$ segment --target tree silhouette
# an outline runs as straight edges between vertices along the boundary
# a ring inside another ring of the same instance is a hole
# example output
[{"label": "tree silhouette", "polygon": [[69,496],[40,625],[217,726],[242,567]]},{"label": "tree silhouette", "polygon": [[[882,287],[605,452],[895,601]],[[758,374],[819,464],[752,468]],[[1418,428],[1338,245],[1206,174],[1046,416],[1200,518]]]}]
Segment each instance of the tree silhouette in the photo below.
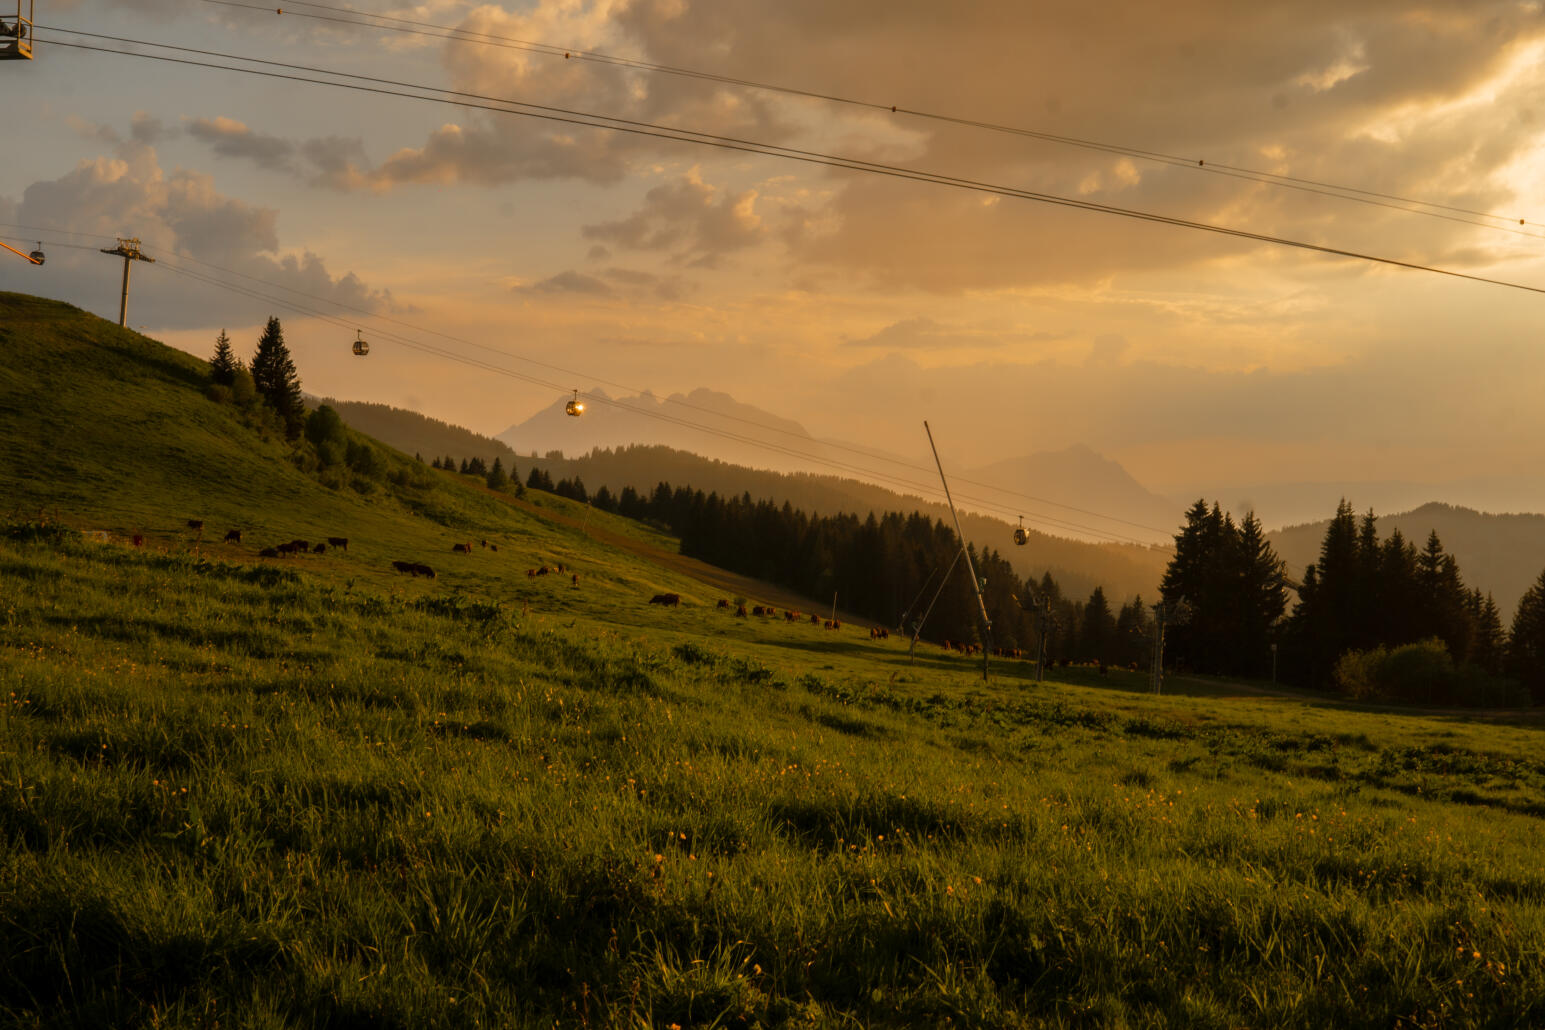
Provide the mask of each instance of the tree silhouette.
[{"label": "tree silhouette", "polygon": [[258,393],[282,418],[288,438],[295,439],[300,435],[304,422],[305,411],[298,374],[284,341],[281,323],[277,317],[270,317],[259,341],[250,369]]}]

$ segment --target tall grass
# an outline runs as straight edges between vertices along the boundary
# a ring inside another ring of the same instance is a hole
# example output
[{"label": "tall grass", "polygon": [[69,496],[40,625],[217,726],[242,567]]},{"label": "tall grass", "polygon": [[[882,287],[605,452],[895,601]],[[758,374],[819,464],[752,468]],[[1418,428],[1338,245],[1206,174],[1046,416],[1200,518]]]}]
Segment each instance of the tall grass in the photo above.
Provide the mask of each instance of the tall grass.
[{"label": "tall grass", "polygon": [[14,530],[0,545],[0,841],[0,1019],[16,1025],[323,1026],[652,1025],[1527,1026],[1545,1024],[1539,730],[1242,699],[1170,697],[1003,677],[986,686],[942,657],[911,666],[885,644],[833,650],[827,634],[726,622],[741,638],[700,636],[697,622],[626,625],[601,599],[554,620],[488,597],[384,592],[302,573],[92,545],[67,532]]}]

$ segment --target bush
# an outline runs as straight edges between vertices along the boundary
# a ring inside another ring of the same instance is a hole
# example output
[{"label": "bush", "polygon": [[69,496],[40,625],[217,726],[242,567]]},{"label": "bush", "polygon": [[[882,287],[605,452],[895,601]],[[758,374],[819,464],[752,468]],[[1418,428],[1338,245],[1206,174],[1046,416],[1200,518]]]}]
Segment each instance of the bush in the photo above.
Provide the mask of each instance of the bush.
[{"label": "bush", "polygon": [[1455,665],[1443,641],[1434,638],[1389,649],[1381,647],[1366,651],[1348,651],[1338,660],[1334,674],[1335,682],[1343,694],[1356,700],[1420,704],[1448,704],[1491,707],[1514,706],[1527,702],[1521,699],[1525,695],[1516,682],[1491,676],[1485,670],[1469,664]]},{"label": "bush", "polygon": [[233,398],[231,387],[212,382],[205,390],[205,396],[211,401],[220,404],[229,404]]}]

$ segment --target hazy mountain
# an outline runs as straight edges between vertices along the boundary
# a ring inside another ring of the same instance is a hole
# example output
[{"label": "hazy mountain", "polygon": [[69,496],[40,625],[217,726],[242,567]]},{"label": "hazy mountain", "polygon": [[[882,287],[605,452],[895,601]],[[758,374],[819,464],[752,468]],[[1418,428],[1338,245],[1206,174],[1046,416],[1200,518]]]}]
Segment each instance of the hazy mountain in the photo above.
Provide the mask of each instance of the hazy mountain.
[{"label": "hazy mountain", "polygon": [[1522,512],[1545,511],[1545,480],[1533,476],[1475,478],[1442,482],[1382,481],[1370,482],[1333,481],[1241,484],[1190,489],[1165,487],[1164,494],[1188,506],[1198,498],[1215,499],[1237,516],[1251,509],[1269,530],[1327,519],[1342,498],[1357,498],[1363,510],[1388,511],[1410,511],[1439,496],[1449,504],[1485,512]]},{"label": "hazy mountain", "polygon": [[811,467],[811,457],[826,459],[830,449],[816,441],[801,424],[735,400],[726,394],[700,388],[688,394],[674,394],[663,400],[647,392],[634,397],[611,398],[601,389],[590,390],[584,416],[577,418],[565,414],[566,397],[495,436],[522,455],[544,455],[557,449],[571,456],[596,449],[641,444],[666,446],[752,467],[792,471]]},{"label": "hazy mountain", "polygon": [[[1405,513],[1377,517],[1377,524],[1381,541],[1396,528],[1420,549],[1435,529],[1447,552],[1456,557],[1465,586],[1491,593],[1502,611],[1504,624],[1509,626],[1518,601],[1545,568],[1545,514],[1490,514],[1433,501]],[[1270,533],[1269,538],[1281,557],[1299,568],[1317,560],[1330,517]],[[1360,495],[1348,494],[1355,505],[1361,501]]]},{"label": "hazy mountain", "polygon": [[995,507],[1023,510],[1028,520],[1036,512],[1037,522],[1049,531],[1076,536],[1114,536],[1152,542],[1171,540],[1183,522],[1186,507],[1146,489],[1118,463],[1080,444],[1060,451],[1043,452],[1000,461],[963,472],[962,479],[995,486],[995,490],[964,481],[959,489],[967,504],[977,494],[990,500]]}]

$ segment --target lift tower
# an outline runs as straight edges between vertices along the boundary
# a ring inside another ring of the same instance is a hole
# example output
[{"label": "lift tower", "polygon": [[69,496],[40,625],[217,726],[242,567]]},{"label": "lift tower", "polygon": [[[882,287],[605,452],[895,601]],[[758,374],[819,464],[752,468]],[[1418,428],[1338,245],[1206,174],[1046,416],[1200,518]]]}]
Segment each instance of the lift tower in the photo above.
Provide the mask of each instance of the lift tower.
[{"label": "lift tower", "polygon": [[136,260],[154,263],[155,259],[145,256],[140,250],[140,242],[138,238],[125,239],[120,237],[116,249],[101,249],[102,253],[123,257],[124,263],[119,325],[126,327],[126,317],[130,275],[130,262]]}]

